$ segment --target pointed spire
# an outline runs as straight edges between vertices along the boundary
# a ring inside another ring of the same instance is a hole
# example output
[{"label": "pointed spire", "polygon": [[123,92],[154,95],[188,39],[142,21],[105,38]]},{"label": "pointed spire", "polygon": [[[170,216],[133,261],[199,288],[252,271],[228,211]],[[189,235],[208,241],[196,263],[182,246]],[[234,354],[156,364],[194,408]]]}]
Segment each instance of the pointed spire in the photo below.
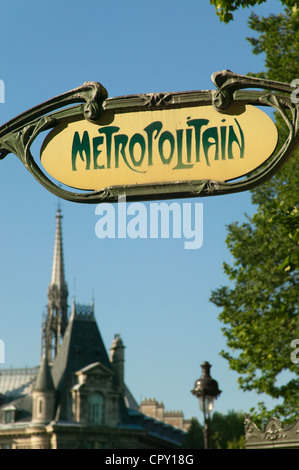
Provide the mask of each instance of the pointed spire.
[{"label": "pointed spire", "polygon": [[63,243],[62,242],[62,228],[61,221],[62,217],[60,208],[58,208],[56,216],[56,227],[54,249],[52,269],[51,280],[48,290],[48,297],[47,316],[43,332],[42,355],[45,351],[47,357],[50,364],[57,354],[62,339],[68,323],[68,307],[67,302],[68,294],[68,290],[64,275]]},{"label": "pointed spire", "polygon": [[40,424],[44,424],[48,423],[53,419],[55,402],[55,389],[53,381],[51,372],[46,354],[41,361],[39,372],[34,386],[32,392],[33,407],[32,410],[32,421],[31,419],[33,425]]},{"label": "pointed spire", "polygon": [[45,391],[54,390],[54,386],[48,361],[46,354],[42,359],[39,371],[34,388],[35,391]]},{"label": "pointed spire", "polygon": [[64,270],[63,249],[62,236],[62,232],[61,221],[62,217],[60,207],[57,211],[56,220],[57,220],[56,225],[55,242],[54,247],[54,251],[52,268],[51,285],[55,285],[59,288],[63,288],[65,285]]}]

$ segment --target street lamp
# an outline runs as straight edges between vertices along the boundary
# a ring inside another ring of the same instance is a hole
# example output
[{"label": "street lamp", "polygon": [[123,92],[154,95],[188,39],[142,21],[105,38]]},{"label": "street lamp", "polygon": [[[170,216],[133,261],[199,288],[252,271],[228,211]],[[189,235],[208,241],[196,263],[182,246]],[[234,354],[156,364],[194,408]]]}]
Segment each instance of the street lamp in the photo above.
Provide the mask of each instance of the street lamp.
[{"label": "street lamp", "polygon": [[200,408],[204,415],[204,445],[205,449],[209,449],[209,443],[210,431],[209,427],[210,415],[213,409],[214,401],[222,392],[219,390],[217,381],[211,378],[210,373],[211,364],[205,362],[201,364],[202,370],[202,376],[194,383],[194,388],[191,392],[199,399],[199,404]]}]

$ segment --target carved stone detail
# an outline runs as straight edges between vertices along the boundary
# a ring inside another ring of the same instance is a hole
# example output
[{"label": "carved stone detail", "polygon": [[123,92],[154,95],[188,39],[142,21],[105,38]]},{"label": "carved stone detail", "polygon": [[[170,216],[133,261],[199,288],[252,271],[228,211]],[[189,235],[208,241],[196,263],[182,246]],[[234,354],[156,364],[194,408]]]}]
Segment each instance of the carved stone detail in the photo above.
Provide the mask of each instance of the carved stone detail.
[{"label": "carved stone detail", "polygon": [[245,417],[244,427],[245,431],[245,439],[246,447],[250,448],[257,447],[255,448],[276,445],[280,447],[284,446],[287,447],[294,447],[299,448],[299,420],[292,426],[286,427],[284,428],[280,420],[274,417],[268,421],[263,431],[258,428],[249,415]]}]

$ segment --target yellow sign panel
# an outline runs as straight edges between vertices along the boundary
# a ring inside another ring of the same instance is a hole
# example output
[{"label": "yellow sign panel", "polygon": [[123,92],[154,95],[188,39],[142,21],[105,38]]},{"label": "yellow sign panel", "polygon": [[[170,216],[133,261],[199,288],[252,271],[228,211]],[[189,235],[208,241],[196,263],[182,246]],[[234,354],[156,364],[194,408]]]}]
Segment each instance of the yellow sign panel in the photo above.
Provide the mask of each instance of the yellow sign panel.
[{"label": "yellow sign panel", "polygon": [[41,161],[46,171],[53,177],[64,184],[75,188],[87,190],[98,190],[115,186],[133,186],[201,180],[227,181],[238,178],[254,170],[270,157],[275,149],[278,138],[278,133],[275,125],[268,115],[254,106],[234,103],[229,113],[223,114],[218,112],[211,106],[205,106],[125,112],[104,111],[100,120],[96,124],[84,120],[70,121],[57,125],[46,138],[41,149]]}]

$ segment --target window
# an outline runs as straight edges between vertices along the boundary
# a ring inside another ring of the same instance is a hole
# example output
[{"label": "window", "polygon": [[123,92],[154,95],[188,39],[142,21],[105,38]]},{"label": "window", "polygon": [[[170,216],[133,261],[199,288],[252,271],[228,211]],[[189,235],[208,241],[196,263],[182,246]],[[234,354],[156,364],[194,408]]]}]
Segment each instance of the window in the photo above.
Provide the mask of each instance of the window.
[{"label": "window", "polygon": [[88,399],[88,420],[89,424],[100,425],[100,424],[104,424],[104,399],[102,395],[97,393],[93,393],[95,394],[90,395]]},{"label": "window", "polygon": [[14,422],[15,418],[15,410],[13,409],[7,409],[9,410],[5,410],[5,422],[6,424]]},{"label": "window", "polygon": [[39,414],[42,414],[43,410],[43,399],[41,398],[39,398],[38,407]]}]

